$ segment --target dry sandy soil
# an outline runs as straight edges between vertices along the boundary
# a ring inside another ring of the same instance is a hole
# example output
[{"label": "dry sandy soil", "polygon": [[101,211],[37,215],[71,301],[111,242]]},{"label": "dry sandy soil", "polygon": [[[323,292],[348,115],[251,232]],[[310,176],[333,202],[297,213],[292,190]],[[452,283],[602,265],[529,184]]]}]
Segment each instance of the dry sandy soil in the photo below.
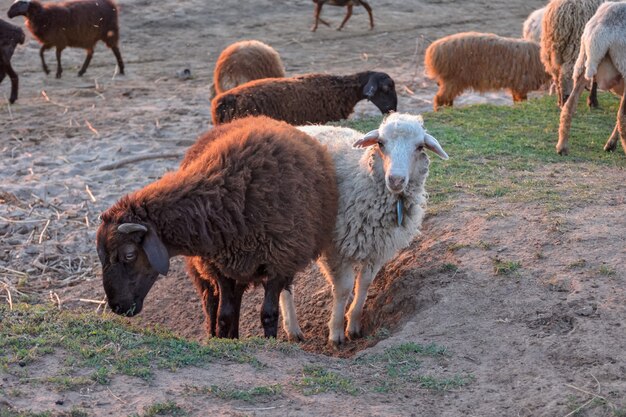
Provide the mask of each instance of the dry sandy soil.
[{"label": "dry sandy soil", "polygon": [[[160,372],[150,385],[120,376],[108,387],[64,394],[64,406],[55,405],[59,393],[32,392],[8,401],[17,409],[68,411],[73,405],[85,408],[90,415],[127,415],[157,401],[181,400],[184,385],[224,380],[243,385],[280,383],[288,387],[304,363],[322,364],[366,386],[367,379],[352,370],[348,356],[372,354],[407,341],[446,346],[454,355],[427,363],[433,373],[442,376],[466,373],[476,377],[470,385],[443,393],[407,387],[387,395],[365,391],[355,396],[332,393],[309,397],[291,391],[273,403],[247,405],[196,396],[186,405],[193,415],[348,415],[401,415],[546,416],[565,415],[594,397],[578,390],[598,393],[610,404],[626,408],[625,249],[626,174],[621,169],[604,170],[591,166],[581,168],[585,181],[597,185],[595,201],[557,214],[540,206],[479,199],[468,194],[455,206],[427,216],[421,237],[386,267],[371,288],[365,317],[368,334],[392,334],[372,347],[379,337],[352,342],[337,352],[324,345],[331,291],[314,267],[296,278],[298,312],[307,340],[301,347],[307,351],[286,357],[270,351],[262,358],[270,367],[259,371],[247,365],[217,365],[207,369],[186,369],[176,373]],[[84,78],[75,75],[83,59],[83,51],[66,50],[63,56],[65,73],[61,81],[42,74],[37,53],[39,46],[28,34],[26,44],[17,50],[12,61],[21,78],[19,103],[7,106],[8,81],[0,86],[4,99],[0,98],[0,278],[17,298],[21,292],[60,300],[65,308],[93,308],[79,298],[101,300],[100,270],[94,248],[98,214],[125,193],[147,184],[178,165],[179,157],[210,122],[209,88],[214,62],[222,48],[235,41],[255,37],[278,49],[290,74],[313,72],[347,73],[372,69],[386,71],[397,81],[400,111],[417,112],[429,110],[436,85],[423,77],[421,64],[425,47],[440,36],[467,30],[487,31],[518,37],[524,18],[544,1],[372,0],[377,28],[369,32],[364,9],[355,9],[355,14],[342,33],[321,25],[315,35],[308,30],[313,21],[310,1],[260,0],[207,2],[202,0],[120,0],[123,56],[127,65],[127,76],[114,76],[114,56],[100,44]],[[204,339],[201,306],[182,269],[182,262],[176,261],[170,275],[156,283],[137,322],[163,325],[196,341]],[[244,336],[259,335],[258,290],[248,293],[242,323]],[[485,102],[511,103],[506,94],[469,94],[457,99],[458,104]],[[524,267],[509,276],[497,276],[492,268],[496,259],[520,261]],[[154,153],[171,156],[105,170],[106,165],[128,157]],[[541,176],[554,178],[556,188],[565,194],[572,179],[556,165]],[[326,6],[323,16],[337,27],[344,10]],[[363,102],[352,117],[377,114],[375,106]],[[595,406],[586,415],[618,415],[608,407]],[[175,75],[184,68],[190,68],[194,78],[184,81]],[[9,377],[0,380],[0,387],[10,388],[16,382]],[[11,0],[0,0],[0,10],[8,10]],[[48,53],[48,63],[54,68],[54,53]],[[455,272],[443,267],[448,264],[458,265]]]}]

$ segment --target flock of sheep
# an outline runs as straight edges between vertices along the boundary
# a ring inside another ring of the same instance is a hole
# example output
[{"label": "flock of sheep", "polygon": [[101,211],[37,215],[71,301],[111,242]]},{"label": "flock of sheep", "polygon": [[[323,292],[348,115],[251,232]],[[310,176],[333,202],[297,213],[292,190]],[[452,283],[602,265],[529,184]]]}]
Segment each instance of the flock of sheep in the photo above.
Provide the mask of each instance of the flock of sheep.
[{"label": "flock of sheep", "polygon": [[[202,300],[209,335],[238,338],[241,301],[247,286],[262,283],[265,293],[260,316],[266,337],[277,337],[280,307],[284,328],[291,341],[304,338],[296,317],[292,284],[294,275],[314,260],[332,285],[333,303],[329,327],[329,342],[335,345],[362,335],[361,316],[369,287],[380,268],[419,233],[426,203],[425,182],[430,168],[426,149],[445,159],[449,157],[435,138],[426,132],[421,116],[398,113],[394,81],[386,73],[367,71],[343,76],[320,74],[286,77],[281,57],[271,47],[255,40],[231,44],[219,57],[214,74],[212,113],[214,128],[200,137],[187,153],[178,170],[126,196],[102,214],[97,236],[97,252],[103,268],[103,285],[112,311],[132,316],[142,311],[144,299],[159,275],[167,275],[171,256],[186,256],[188,273]],[[557,151],[567,153],[568,131],[578,98],[585,87],[592,87],[590,106],[597,106],[595,87],[624,94],[623,76],[626,72],[626,3],[591,0],[552,0],[546,7],[531,14],[523,26],[524,39],[513,39],[485,33],[460,33],[432,42],[425,54],[426,73],[440,84],[433,107],[452,106],[454,98],[470,87],[478,91],[509,88],[515,101],[526,100],[528,92],[548,86],[551,78],[562,110]],[[57,77],[61,77],[61,52],[66,46],[85,48],[88,53],[79,75],[86,73],[96,41],[102,40],[115,54],[120,74],[125,70],[118,46],[119,34],[117,8],[112,0],[83,0],[42,4],[35,0],[18,0],[9,8],[8,17],[25,16],[28,29],[42,44],[40,54],[44,71],[48,73],[43,54],[49,48],[56,47]],[[320,125],[349,117],[358,101],[371,100],[386,116],[378,129],[364,134],[352,129]],[[9,63],[16,45],[24,42],[24,32],[16,26],[0,21],[0,82],[6,73],[12,80],[11,104],[17,99],[17,76]],[[618,135],[626,152],[626,103],[622,98],[616,126],[604,149],[615,150]],[[315,0],[315,31],[323,3],[349,7],[340,30],[350,17],[353,5],[364,5],[374,26],[370,5],[362,0]],[[354,290],[354,298],[346,314],[347,304]]]}]

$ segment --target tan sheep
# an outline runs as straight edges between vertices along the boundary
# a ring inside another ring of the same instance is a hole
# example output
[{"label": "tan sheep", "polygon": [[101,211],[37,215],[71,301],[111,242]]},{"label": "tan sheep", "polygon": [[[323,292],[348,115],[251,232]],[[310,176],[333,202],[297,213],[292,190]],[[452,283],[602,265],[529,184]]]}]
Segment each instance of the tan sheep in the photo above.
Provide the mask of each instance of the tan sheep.
[{"label": "tan sheep", "polygon": [[515,102],[526,100],[528,92],[539,89],[550,79],[539,58],[539,45],[522,39],[506,38],[492,34],[471,32],[467,32],[444,37],[434,42],[427,48],[425,56],[425,68],[427,76],[437,81],[439,90],[434,98],[434,108],[436,112],[440,106],[453,106],[453,99],[469,88],[482,92],[503,89],[509,89]]},{"label": "tan sheep", "polygon": [[284,66],[277,51],[270,46],[262,42],[255,40],[235,42],[222,51],[216,63],[214,74],[214,82],[212,88],[212,97],[245,83],[253,80],[267,78],[280,78],[285,77],[285,73]]},{"label": "tan sheep", "polygon": [[[547,71],[552,77],[553,81],[556,86],[559,106],[563,105],[571,94],[573,82],[572,77],[574,67],[580,48],[580,39],[586,23],[594,14],[598,7],[605,0],[553,0],[547,5],[542,24],[541,49],[541,59]],[[597,107],[596,87],[594,82],[588,101],[589,107]]]}]

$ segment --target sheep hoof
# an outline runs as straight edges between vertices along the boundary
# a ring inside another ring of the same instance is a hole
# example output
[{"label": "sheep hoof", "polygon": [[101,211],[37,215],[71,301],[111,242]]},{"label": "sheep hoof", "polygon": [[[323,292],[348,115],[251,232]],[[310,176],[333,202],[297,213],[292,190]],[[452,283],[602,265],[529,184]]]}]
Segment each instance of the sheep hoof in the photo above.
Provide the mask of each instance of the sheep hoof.
[{"label": "sheep hoof", "polygon": [[350,331],[348,332],[348,336],[350,340],[355,340],[363,337],[362,331],[360,330],[356,330],[354,331]]},{"label": "sheep hoof", "polygon": [[345,339],[343,335],[341,335],[341,336],[335,339],[330,338],[328,341],[328,345],[330,348],[337,349],[345,342]]},{"label": "sheep hoof", "polygon": [[604,147],[604,151],[609,152],[614,152],[616,150],[617,144],[618,143],[613,143],[611,144],[606,144]]},{"label": "sheep hoof", "polygon": [[557,149],[557,153],[562,156],[564,156],[568,155],[568,150],[567,148],[563,148],[561,149]]},{"label": "sheep hoof", "polygon": [[84,72],[83,71],[79,71],[77,75],[78,77],[82,77],[84,74]]},{"label": "sheep hoof", "polygon": [[288,335],[288,341],[291,342],[302,342],[306,341],[306,340],[302,332],[298,332],[298,333]]},{"label": "sheep hoof", "polygon": [[61,73],[57,73],[56,76],[57,79],[60,79],[62,77]]}]

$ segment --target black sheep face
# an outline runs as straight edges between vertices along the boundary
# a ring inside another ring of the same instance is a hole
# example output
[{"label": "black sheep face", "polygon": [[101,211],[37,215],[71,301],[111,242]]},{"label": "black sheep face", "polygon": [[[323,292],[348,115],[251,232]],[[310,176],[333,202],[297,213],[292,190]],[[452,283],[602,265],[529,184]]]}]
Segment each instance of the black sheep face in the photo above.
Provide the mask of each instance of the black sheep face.
[{"label": "black sheep face", "polygon": [[367,99],[377,106],[382,113],[386,114],[397,111],[397,97],[395,89],[395,84],[392,78],[385,73],[374,72],[370,75],[368,81],[363,90],[363,93]]},{"label": "black sheep face", "polygon": [[28,0],[16,0],[9,9],[7,14],[9,18],[11,18],[22,15],[26,15],[28,11],[31,2]]},{"label": "black sheep face", "polygon": [[157,280],[159,273],[166,275],[169,267],[169,256],[167,250],[152,228],[140,224],[126,223],[120,225],[108,223],[103,223],[97,231],[97,249],[103,270],[103,285],[111,310],[119,315],[133,316],[141,312],[144,299],[153,285]]}]

